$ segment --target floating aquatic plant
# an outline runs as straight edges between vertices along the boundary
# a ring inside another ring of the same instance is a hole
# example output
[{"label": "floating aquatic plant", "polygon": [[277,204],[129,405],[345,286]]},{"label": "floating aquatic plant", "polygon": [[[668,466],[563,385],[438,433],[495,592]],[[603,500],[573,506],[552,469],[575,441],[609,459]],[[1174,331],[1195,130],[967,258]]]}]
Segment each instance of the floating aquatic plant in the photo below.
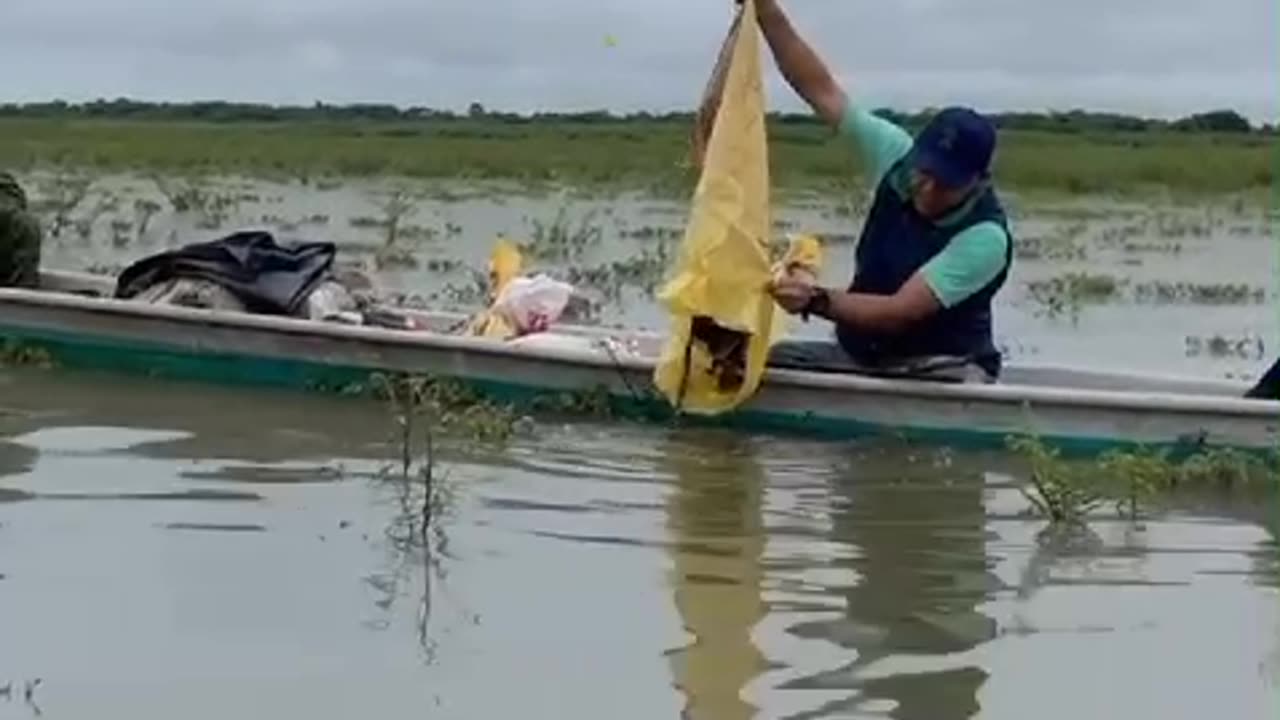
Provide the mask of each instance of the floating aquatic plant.
[{"label": "floating aquatic plant", "polygon": [[1184,303],[1210,305],[1265,303],[1267,296],[1266,288],[1250,285],[1246,283],[1211,283],[1175,282],[1155,280],[1136,284],[1133,289],[1135,299],[1140,302],[1161,303]]},{"label": "floating aquatic plant", "polygon": [[402,269],[414,269],[420,266],[413,249],[399,247],[381,247],[374,252],[374,264],[378,270],[397,268]]},{"label": "floating aquatic plant", "polygon": [[351,227],[360,229],[379,228],[385,227],[384,222],[380,219],[368,216],[358,216],[350,218],[348,222]]},{"label": "floating aquatic plant", "polygon": [[566,280],[573,285],[595,289],[614,300],[620,299],[622,290],[628,286],[642,290],[651,298],[669,267],[669,253],[666,243],[659,243],[626,260],[618,260],[591,267],[571,266],[565,273]]},{"label": "floating aquatic plant", "polygon": [[1256,485],[1280,490],[1280,451],[1265,457],[1228,448],[1193,448],[1179,454],[1181,459],[1174,459],[1174,453],[1168,448],[1155,449],[1143,447],[1111,450],[1092,460],[1068,460],[1061,457],[1058,450],[1030,433],[1008,438],[1007,447],[1029,464],[1026,483],[1021,489],[1036,511],[1054,523],[1078,523],[1104,504],[1112,503],[1121,514],[1136,519],[1144,506],[1160,493],[1180,488],[1213,487],[1224,489]]},{"label": "floating aquatic plant", "polygon": [[1061,459],[1057,449],[1046,445],[1034,437],[1020,437],[1009,438],[1008,445],[1011,450],[1025,458],[1029,465],[1027,484],[1019,489],[1037,512],[1054,523],[1082,523],[1090,512],[1104,503],[1105,499],[1095,481],[1088,475],[1080,472],[1079,468]]},{"label": "floating aquatic plant", "polygon": [[1240,337],[1225,337],[1217,334],[1208,337],[1192,336],[1186,336],[1186,356],[1191,357],[1197,357],[1206,356],[1218,358],[1228,357],[1253,360],[1261,360],[1267,357],[1265,342],[1261,336],[1251,335]]},{"label": "floating aquatic plant", "polygon": [[52,355],[46,348],[36,343],[12,338],[4,338],[0,346],[0,367],[34,367],[42,369],[51,369],[55,364]]},{"label": "floating aquatic plant", "polygon": [[1014,253],[1016,258],[1027,260],[1048,260],[1064,262],[1071,261],[1084,261],[1087,257],[1087,252],[1084,245],[1070,240],[1044,236],[1016,237],[1014,244]]},{"label": "floating aquatic plant", "polygon": [[[470,450],[482,445],[499,447],[513,436],[517,419],[510,409],[492,403],[454,380],[402,373],[373,373],[366,387],[386,404],[395,429],[393,442],[397,447],[398,464],[384,470],[380,477],[395,488],[400,510],[385,531],[390,544],[406,559],[420,557],[425,566],[417,619],[419,642],[430,661],[436,648],[428,629],[431,612],[432,578],[444,578],[442,560],[451,556],[445,522],[455,505],[457,490],[439,456],[440,442],[453,439],[459,447]],[[385,593],[384,609],[395,599],[398,575],[373,577],[370,583]]]},{"label": "floating aquatic plant", "polygon": [[46,217],[45,221],[46,231],[51,238],[59,238],[63,230],[73,223],[71,214],[87,196],[93,181],[91,176],[61,168],[47,181],[38,184],[39,196],[33,199],[31,204],[33,211]]},{"label": "floating aquatic plant", "polygon": [[521,251],[533,259],[554,262],[563,262],[579,259],[589,247],[599,244],[603,236],[603,231],[600,225],[594,223],[597,211],[589,211],[579,218],[576,227],[569,216],[568,207],[561,206],[552,220],[545,223],[540,217],[532,220],[531,240],[522,246]]},{"label": "floating aquatic plant", "polygon": [[459,269],[462,265],[458,260],[450,258],[432,258],[426,261],[425,267],[428,271],[441,274],[454,272]]},{"label": "floating aquatic plant", "polygon": [[140,198],[135,200],[133,204],[134,216],[135,236],[137,240],[141,241],[146,234],[153,217],[163,209],[161,205],[153,200],[146,198]]},{"label": "floating aquatic plant", "polygon": [[1068,272],[1043,280],[1029,281],[1026,285],[1030,298],[1042,308],[1042,312],[1052,318],[1065,314],[1075,317],[1084,305],[1104,303],[1118,298],[1125,283],[1112,275],[1083,272]]}]

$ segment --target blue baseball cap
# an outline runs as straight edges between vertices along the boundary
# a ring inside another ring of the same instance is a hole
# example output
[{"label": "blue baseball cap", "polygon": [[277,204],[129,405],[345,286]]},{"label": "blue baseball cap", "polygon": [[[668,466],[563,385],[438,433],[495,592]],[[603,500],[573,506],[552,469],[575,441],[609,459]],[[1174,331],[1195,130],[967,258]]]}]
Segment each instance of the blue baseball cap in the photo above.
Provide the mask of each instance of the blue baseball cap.
[{"label": "blue baseball cap", "polygon": [[996,142],[995,126],[986,118],[972,109],[964,107],[948,107],[938,112],[916,136],[912,151],[914,167],[928,173],[946,187],[960,187],[976,179],[988,176]]}]

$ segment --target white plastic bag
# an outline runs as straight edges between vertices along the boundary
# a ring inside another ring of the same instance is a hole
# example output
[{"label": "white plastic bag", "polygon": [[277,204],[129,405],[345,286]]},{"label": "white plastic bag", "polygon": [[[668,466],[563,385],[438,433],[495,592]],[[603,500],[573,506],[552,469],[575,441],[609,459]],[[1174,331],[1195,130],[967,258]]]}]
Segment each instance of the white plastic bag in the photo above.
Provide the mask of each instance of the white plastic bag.
[{"label": "white plastic bag", "polygon": [[511,279],[493,305],[493,309],[506,317],[520,334],[545,330],[561,316],[574,291],[573,286],[542,274],[532,276],[523,276]]}]

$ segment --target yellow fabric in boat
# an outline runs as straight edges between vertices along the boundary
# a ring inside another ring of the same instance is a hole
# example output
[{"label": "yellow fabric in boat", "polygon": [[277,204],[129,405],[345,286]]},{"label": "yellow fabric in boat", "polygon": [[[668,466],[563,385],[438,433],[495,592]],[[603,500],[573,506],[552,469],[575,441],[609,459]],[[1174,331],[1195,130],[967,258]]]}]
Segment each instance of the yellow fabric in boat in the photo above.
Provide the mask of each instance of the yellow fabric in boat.
[{"label": "yellow fabric in boat", "polygon": [[520,273],[523,261],[519,248],[510,240],[500,237],[491,253],[488,268],[489,293],[488,298],[490,308],[480,312],[470,321],[464,333],[468,335],[505,339],[516,336],[515,330],[506,318],[491,309],[507,284]]},{"label": "yellow fabric in boat", "polygon": [[[672,317],[667,339],[654,372],[654,384],[673,406],[688,413],[713,414],[733,409],[756,392],[764,371],[769,348],[784,332],[783,316],[767,290],[774,273],[781,269],[771,263],[769,241],[771,227],[768,159],[759,29],[753,0],[746,0],[736,16],[710,84],[698,125],[713,114],[709,139],[703,146],[695,129],[695,162],[702,168],[673,276],[658,295]],[[816,275],[822,257],[816,237],[797,237],[781,266],[799,265]]]}]

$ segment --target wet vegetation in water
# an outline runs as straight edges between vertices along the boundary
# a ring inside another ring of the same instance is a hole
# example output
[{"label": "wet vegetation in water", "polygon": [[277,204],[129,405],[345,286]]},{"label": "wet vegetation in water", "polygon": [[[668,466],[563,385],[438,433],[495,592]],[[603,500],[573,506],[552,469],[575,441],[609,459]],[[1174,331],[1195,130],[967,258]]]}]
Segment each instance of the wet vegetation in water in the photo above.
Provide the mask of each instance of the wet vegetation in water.
[{"label": "wet vegetation in water", "polygon": [[156,185],[168,200],[175,213],[196,216],[195,227],[202,230],[220,231],[228,221],[239,209],[241,204],[247,202],[257,202],[261,199],[255,195],[218,191],[205,177],[173,177],[153,173],[151,176]]},{"label": "wet vegetation in water", "polygon": [[544,221],[540,218],[534,218],[531,222],[532,227],[529,241],[521,244],[522,251],[531,259],[547,262],[567,262],[579,259],[588,249],[598,246],[603,238],[603,228],[596,222],[597,212],[591,211],[578,218],[576,224],[571,220],[568,208],[562,205],[550,221]]},{"label": "wet vegetation in water", "polygon": [[1039,308],[1040,314],[1051,317],[1076,316],[1085,306],[1124,301],[1147,304],[1236,305],[1265,303],[1268,297],[1267,288],[1243,283],[1202,283],[1182,281],[1151,280],[1136,282],[1107,273],[1093,273],[1086,271],[1069,271],[1044,279],[1026,281],[1025,286],[1029,297]]},{"label": "wet vegetation in water", "polygon": [[1267,299],[1267,292],[1265,288],[1242,283],[1212,283],[1176,282],[1156,280],[1133,284],[1132,295],[1137,302],[1156,303],[1185,303],[1201,305],[1226,305],[1264,303]]},{"label": "wet vegetation in water", "polygon": [[[661,185],[666,193],[686,194],[690,177],[680,163],[687,144],[687,125],[635,122],[520,124],[479,119],[438,124],[256,127],[238,124],[178,127],[160,123],[104,123],[57,129],[29,120],[0,120],[0,124],[34,123],[34,148],[62,148],[55,156],[72,163],[92,143],[128,143],[145,128],[157,141],[127,161],[106,152],[74,170],[58,167],[37,188],[38,208],[54,240],[73,235],[87,241],[96,229],[114,249],[155,239],[157,219],[168,211],[190,219],[197,229],[230,229],[245,203],[274,203],[278,199],[207,179],[228,172],[280,173],[320,192],[342,188],[350,176],[491,177],[554,185],[565,182],[602,187]],[[1145,184],[1183,190],[1229,193],[1258,188],[1264,174],[1258,161],[1271,151],[1275,137],[1148,133],[1119,144],[1116,136],[1012,131],[999,174],[1015,190],[1105,193],[1119,190],[1134,162]],[[683,231],[677,219],[634,228],[619,225],[616,234],[634,247],[620,258],[594,258],[609,232],[599,208],[573,216],[563,203],[549,215],[527,221],[520,242],[530,264],[615,303],[631,288],[652,297]],[[1189,243],[1270,232],[1275,216],[1245,221],[1246,208],[1239,204],[1195,213],[1137,209],[1128,214],[1085,208],[1063,209],[1046,232],[1018,237],[1018,258],[1063,264],[1088,262],[1096,250],[1109,249],[1129,256],[1182,255]],[[333,217],[335,226],[376,236],[376,242],[350,243],[350,250],[368,246],[376,269],[423,269],[448,279],[437,290],[406,294],[398,301],[410,307],[478,306],[486,295],[485,275],[454,256],[421,253],[423,244],[471,236],[463,225],[448,219],[426,220],[421,212],[424,202],[457,202],[471,198],[467,190],[395,186],[370,196],[373,208],[351,218]],[[1252,478],[1254,470],[1232,476],[1233,458],[1215,454],[1176,463],[1157,455],[1115,455],[1084,469],[1025,443],[1015,448],[1034,460],[1029,496],[1045,516],[1062,519],[1083,516],[1120,496],[1134,512],[1152,491],[1215,477]],[[1067,271],[1025,283],[1030,300],[1047,316],[1075,315],[1088,305],[1122,302],[1221,305],[1266,303],[1267,289],[1249,284],[1156,279],[1137,281],[1117,272]],[[775,134],[779,183],[797,187],[840,188],[847,197],[837,213],[848,217],[866,211],[853,181],[857,158],[837,151],[810,126],[781,123]],[[1186,355],[1260,360],[1266,355],[1261,337],[1186,336]],[[138,166],[155,188],[155,198],[104,191],[94,198],[94,171]],[[253,218],[282,230],[331,223],[330,213],[255,212]],[[588,394],[564,400],[564,409],[600,414],[611,407],[607,393]],[[40,364],[48,359],[37,353],[8,347],[5,364]],[[442,428],[450,416],[434,394],[426,403]],[[26,154],[27,167],[47,166],[47,155]],[[94,262],[99,272],[117,272],[121,264]],[[823,240],[838,244],[854,236],[827,233]],[[0,136],[0,159],[14,148]],[[830,205],[811,203],[810,211],[831,213]],[[213,146],[228,152],[203,155]]]},{"label": "wet vegetation in water", "polygon": [[484,443],[505,441],[511,438],[516,418],[509,408],[494,403],[460,382],[448,379],[413,375],[376,373],[370,377],[369,389],[379,398],[387,402],[403,432],[405,469],[409,467],[408,461],[415,428],[420,428],[425,437],[453,436]]},{"label": "wet vegetation in water", "polygon": [[[128,264],[117,259],[205,238],[211,233],[265,226],[290,240],[332,223],[324,236],[338,242],[344,263],[368,272],[420,273],[425,286],[407,292],[422,298],[419,308],[434,304],[471,308],[484,300],[471,276],[484,270],[473,246],[488,247],[504,233],[523,246],[528,267],[572,283],[614,309],[621,308],[630,291],[651,300],[667,269],[682,233],[680,205],[649,208],[654,199],[610,201],[564,188],[540,201],[535,190],[489,185],[445,187],[401,178],[352,188],[340,205],[351,209],[317,213],[315,206],[286,213],[277,191],[257,180],[191,172],[167,177],[155,173],[94,179],[92,171],[61,170],[32,176],[33,198],[60,256],[76,257],[74,238],[92,250],[82,266],[67,269],[113,269]],[[1183,242],[1160,234],[1219,240],[1226,227],[1270,233],[1269,220],[1252,209],[1228,207],[1217,201],[1200,210],[1118,203],[1101,212],[1087,203],[1032,204],[1028,214],[1043,226],[1017,238],[1018,259],[1065,265],[1058,274],[1022,281],[1033,311],[1046,317],[1076,317],[1088,306],[1107,303],[1230,305],[1265,303],[1269,289],[1251,283],[1128,278],[1119,264],[1140,264],[1152,254],[1175,256],[1184,252]],[[526,211],[520,221],[493,222],[430,203],[474,201],[501,208],[508,191],[547,209]],[[855,235],[822,229],[812,214],[804,222],[778,217],[776,241],[787,229],[818,234],[828,246],[854,239]],[[783,213],[827,213],[839,200],[828,195],[800,195]],[[1109,248],[1124,255],[1107,270],[1071,266],[1096,260],[1099,250]],[[649,224],[635,221],[651,210],[674,216]],[[280,192],[305,195],[321,185],[312,179],[304,188],[279,188]],[[404,287],[405,276],[390,283]],[[103,250],[118,253],[104,259]]]},{"label": "wet vegetation in water", "polygon": [[43,369],[52,369],[56,365],[52,356],[46,349],[38,344],[23,341],[12,338],[4,338],[0,345],[0,368],[7,367],[29,367]]},{"label": "wet vegetation in water", "polygon": [[614,400],[606,386],[598,385],[592,387],[578,390],[548,393],[544,393],[531,402],[531,408],[541,414],[566,415],[578,418],[601,420],[610,420],[618,418]]},{"label": "wet vegetation in water", "polygon": [[[385,402],[393,436],[387,446],[393,456],[375,484],[378,493],[394,500],[389,523],[370,534],[383,533],[399,566],[366,577],[378,607],[387,610],[392,603],[420,601],[418,639],[430,660],[441,631],[439,616],[447,612],[446,603],[432,609],[432,597],[440,598],[439,588],[432,584],[444,579],[460,546],[450,546],[450,523],[477,463],[472,462],[489,447],[500,448],[524,423],[512,409],[486,400],[455,383],[402,375],[385,375],[377,382],[349,388],[352,392],[376,391]],[[413,267],[441,276],[430,280],[448,284],[448,292],[462,305],[482,302],[484,287],[473,259],[484,252],[471,253],[469,262],[445,241],[453,239],[460,245],[489,247],[493,239],[472,218],[428,218],[425,212],[405,213],[396,221],[394,232],[376,195],[371,206],[360,207],[354,212],[372,221],[356,228],[339,209],[320,208],[323,213],[268,207],[272,200],[265,191],[260,203],[248,200],[250,193],[197,180],[173,182],[178,193],[173,200],[158,192],[139,198],[89,183],[80,188],[80,181],[68,174],[53,191],[56,197],[40,211],[61,231],[57,240],[63,250],[94,237],[100,249],[123,248],[129,245],[176,240],[169,229],[172,212],[182,217],[181,227],[201,226],[229,231],[244,220],[239,216],[249,206],[254,220],[282,231],[331,224],[330,231],[341,237],[355,236],[356,243],[369,248],[367,260],[380,250],[379,265],[390,270]],[[858,587],[831,589],[833,603],[854,608],[850,623],[838,618],[831,627],[890,627],[895,642],[908,642],[917,653],[955,652],[956,633],[965,634],[968,617],[980,615],[952,604],[940,611],[935,608],[905,613],[899,608],[904,577],[908,585],[946,577],[948,587],[969,587],[975,597],[973,605],[988,600],[983,580],[972,575],[946,574],[952,572],[930,559],[947,556],[952,564],[987,569],[1004,550],[992,548],[1005,543],[981,543],[982,534],[991,530],[977,489],[970,510],[953,502],[955,487],[944,490],[951,498],[932,510],[933,499],[912,488],[910,502],[901,502],[905,495],[888,495],[890,503],[876,510],[875,502],[885,503],[871,483],[848,483],[838,488],[829,509],[836,514],[830,530],[804,539],[820,542],[823,572],[833,569],[828,546],[853,547],[851,565],[859,571]],[[1033,512],[1049,520],[1049,530],[1082,528],[1098,517],[1145,518],[1163,501],[1161,496],[1187,488],[1209,488],[1233,491],[1240,488],[1277,487],[1276,471],[1262,460],[1225,450],[1203,450],[1187,456],[1141,449],[1114,453],[1090,460],[1067,460],[1038,442],[1010,443],[1017,454],[1026,461],[1027,471],[1016,474]],[[582,224],[577,216],[543,217],[543,233],[528,232],[518,239],[528,243],[531,259],[564,279],[617,298],[623,288],[652,292],[678,239],[677,220],[660,218],[653,227],[625,228],[616,234],[628,243],[620,256],[598,253],[609,242],[589,240],[590,234],[580,232],[584,225],[599,227],[607,239],[611,232],[599,215]],[[1098,264],[1070,278],[1060,275],[1039,287],[1046,300],[1058,293],[1078,306],[1104,302],[1257,303],[1257,289],[1242,284],[1214,286],[1193,275],[1197,282],[1178,287],[1176,282],[1128,280],[1123,270]],[[1110,249],[1132,255],[1178,255],[1194,247],[1192,240],[1214,242],[1226,235],[1257,230],[1241,224],[1223,226],[1195,221],[1180,229],[1172,225],[1125,231]],[[709,587],[713,594],[734,586],[746,587],[750,581],[731,564],[739,559],[755,564],[758,554],[728,550],[730,537],[716,538],[716,548],[707,547],[698,524],[682,519],[680,530],[694,541],[680,544],[699,547],[672,551],[726,563],[677,574],[688,586]],[[1020,256],[1054,263],[1087,262],[1098,257],[1097,225],[1069,218],[1059,226],[1044,233],[1043,239],[1019,248]],[[312,138],[312,155],[291,166],[287,161],[272,171],[305,175],[308,163],[317,166],[349,159],[376,175],[380,151],[389,163],[414,163],[412,156],[402,159],[386,150],[375,129],[359,129],[363,134],[340,150],[336,158],[315,151],[328,145]],[[1264,353],[1262,339],[1228,330],[1215,334],[1212,328],[1174,328],[1172,351],[1187,332],[1187,354],[1254,359]],[[618,417],[619,398],[602,386],[571,393],[551,394],[534,403],[533,412],[605,419]],[[590,177],[594,167],[605,182],[643,180],[643,173],[631,178],[610,174],[608,148],[630,144],[643,147],[647,140],[585,138],[588,147],[598,140],[607,149],[603,159],[572,156],[571,167],[551,179]],[[443,140],[442,158],[429,158],[445,173],[467,142],[507,144],[507,139],[469,139],[464,128],[461,136]],[[679,494],[710,497],[706,473],[678,479],[670,507],[680,505]],[[37,348],[15,347],[4,350],[4,364],[45,366],[49,357]],[[868,533],[877,523],[860,522],[856,511],[880,518],[884,509],[909,508],[903,516],[892,519],[896,534]],[[733,503],[699,501],[708,508],[714,505],[720,525],[740,532],[749,513],[738,515]],[[725,474],[723,495],[732,499],[748,494],[744,491],[754,479],[731,465]],[[313,174],[304,183],[308,189],[329,190],[351,183],[348,193],[365,197],[364,188],[353,181]],[[973,701],[975,693],[955,690],[956,673],[945,672],[935,682],[948,703]],[[898,629],[908,629],[899,620],[924,617],[942,641],[906,637]],[[889,679],[909,702],[926,702],[923,681],[898,677]],[[247,165],[273,162],[272,152],[287,156],[298,139],[277,137],[252,143],[279,143],[261,159],[240,157]],[[979,539],[978,551],[941,548],[925,545],[924,539],[971,537]],[[1249,172],[1246,164],[1225,170],[1211,168],[1204,179],[1187,173],[1191,186],[1212,186],[1230,174]],[[1141,148],[1118,148],[1116,160],[1101,158],[1099,168],[1087,170],[1108,183],[1106,161],[1124,167]],[[466,197],[464,190],[447,197],[431,195],[429,190],[410,198],[422,208],[428,202],[454,202]],[[511,159],[488,152],[491,167],[476,166],[476,172],[508,173]],[[782,163],[791,163],[810,150],[796,151],[800,145],[793,136],[782,150]],[[87,254],[85,262],[104,272],[117,272],[121,265]],[[1221,549],[1179,535],[1174,542],[1181,550],[1190,545],[1217,554]],[[234,164],[239,150],[231,148],[225,160],[219,155],[210,165],[214,175],[222,171],[218,163]],[[902,647],[891,645],[870,647],[869,655],[885,657]],[[751,629],[760,627],[755,616],[743,625],[744,647],[750,647]],[[813,153],[830,152],[825,139],[812,141]],[[716,643],[716,632],[700,635],[702,648]],[[903,548],[911,549],[911,568],[898,562]],[[960,515],[972,516],[973,525],[960,528],[954,523]],[[543,152],[559,141],[532,137],[531,142],[547,142],[547,146],[527,152]],[[1186,555],[1195,575],[1205,568],[1194,565],[1204,556]],[[376,144],[366,161],[353,149]],[[1057,189],[1059,179],[1047,173],[1041,183]],[[422,134],[405,134],[405,143],[423,143]],[[13,145],[11,134],[0,132],[0,147]],[[812,172],[790,165],[790,178]],[[829,173],[846,172],[833,161],[826,161]],[[1073,182],[1086,188],[1089,178],[1077,173]],[[22,679],[16,676],[13,691],[16,706]],[[647,155],[639,161],[650,172],[655,165]],[[1095,139],[1064,138],[1071,143],[1095,143]],[[708,446],[700,443],[694,457],[704,457]],[[420,306],[438,307],[438,302],[418,299]],[[842,210],[845,215],[858,212],[852,202]],[[517,172],[538,171],[537,161]],[[819,493],[823,511],[827,510],[824,487]],[[811,182],[825,183],[825,176],[813,174]],[[1122,224],[1142,228],[1142,219]],[[984,675],[965,667],[960,674]],[[1211,237],[1200,232],[1200,227],[1211,227]],[[430,242],[433,253],[424,252],[422,244]],[[823,235],[828,241],[843,242],[834,235]],[[877,615],[874,607],[883,607],[888,615]],[[1271,563],[1269,583],[1275,576],[1275,563]],[[928,605],[928,593],[915,593]],[[0,701],[8,695],[0,682]],[[943,651],[928,642],[939,642],[947,648]],[[895,458],[888,472],[898,472]],[[1042,626],[1032,621],[1028,633]],[[437,286],[419,288],[424,295]],[[998,628],[1000,632],[1017,630],[1011,626]],[[690,462],[701,471],[705,463]],[[878,586],[881,596],[868,594]],[[203,177],[203,172],[191,172],[193,178]],[[159,142],[167,142],[161,127]],[[158,166],[170,161],[152,159]],[[1058,628],[1067,623],[1056,617]],[[586,241],[573,241],[575,233]],[[232,127],[231,136],[243,131]],[[1071,174],[1062,177],[1063,188]],[[805,623],[805,632],[816,626]],[[927,479],[939,480],[936,472]],[[389,620],[397,614],[387,611]]]},{"label": "wet vegetation in water", "polygon": [[1087,251],[1085,246],[1075,240],[1052,236],[1018,237],[1014,248],[1015,257],[1020,260],[1040,260],[1058,262],[1083,261],[1087,259]]},{"label": "wet vegetation in water", "polygon": [[[422,586],[417,617],[419,642],[429,663],[434,657],[435,640],[429,629],[433,580],[443,580],[447,573],[444,562],[451,559],[446,525],[454,506],[456,491],[439,449],[447,442],[454,451],[474,452],[483,447],[501,447],[515,432],[516,418],[509,410],[483,399],[458,382],[417,375],[374,373],[365,388],[385,402],[395,430],[392,440],[399,461],[385,468],[380,479],[394,488],[399,508],[384,534],[406,569],[415,565],[422,566]],[[400,594],[398,586],[409,573],[403,572],[370,578],[371,585],[385,594],[387,606]]]},{"label": "wet vegetation in water", "polygon": [[[1030,433],[1008,437],[1007,448],[1025,463],[1025,484],[1020,488],[1035,512],[1053,523],[1084,523],[1103,506],[1110,506],[1127,518],[1136,519],[1148,503],[1161,494],[1182,489],[1280,489],[1280,450],[1265,455],[1215,447],[1112,450],[1090,459],[1064,458],[1058,448]],[[439,484],[438,449],[442,440],[473,451],[483,446],[499,447],[512,438],[521,425],[534,422],[530,417],[517,415],[517,406],[500,404],[458,380],[394,373],[373,373],[366,382],[326,390],[351,395],[371,394],[386,403],[396,430],[394,441],[399,463],[388,467],[383,476],[401,483],[406,506],[416,508],[416,516],[406,517],[404,530],[426,544],[432,519],[446,509],[449,489]],[[616,399],[604,385],[576,391],[542,393],[521,407],[534,414],[568,415],[580,419],[621,419]],[[52,356],[40,346],[9,339],[0,347],[0,366],[54,368]],[[662,400],[648,387],[631,389],[636,408],[662,406]],[[665,412],[665,420],[678,421],[678,417]]]},{"label": "wet vegetation in water", "polygon": [[1084,523],[1090,515],[1103,506],[1111,505],[1123,516],[1136,519],[1146,504],[1160,494],[1184,488],[1225,490],[1254,487],[1280,491],[1280,452],[1264,457],[1231,449],[1207,448],[1182,453],[1180,459],[1168,448],[1153,449],[1111,450],[1096,458],[1087,460],[1063,458],[1060,451],[1033,435],[1019,435],[1008,439],[1008,448],[1026,463],[1026,481],[1021,490],[1037,514],[1055,523]]},{"label": "wet vegetation in water", "polygon": [[571,266],[563,273],[566,281],[576,286],[597,290],[606,298],[616,301],[621,299],[622,291],[627,288],[639,289],[651,300],[655,295],[656,291],[669,269],[671,260],[666,243],[658,243],[653,247],[647,247],[628,260],[617,260],[590,267]]},{"label": "wet vegetation in water", "polygon": [[[1059,449],[1030,433],[1009,437],[1007,447],[1025,463],[1025,484],[1020,488],[1035,513],[1055,524],[1084,524],[1106,506],[1122,517],[1135,521],[1160,495],[1181,490],[1280,490],[1280,450],[1266,455],[1212,447],[1181,449],[1139,447],[1126,450],[1113,449],[1093,458],[1064,458]],[[393,380],[377,379],[373,388],[390,401],[402,435],[402,476],[412,467],[410,447],[415,418],[424,417],[428,428],[461,429],[463,434],[478,441],[501,442],[510,437],[517,425],[514,407],[496,405],[455,382],[398,376]],[[598,386],[580,391],[543,394],[529,403],[527,409],[537,414],[565,414],[582,419],[618,419],[616,400],[605,386]],[[428,453],[434,436],[429,429],[426,433]],[[637,403],[652,402],[654,397],[637,397]]]},{"label": "wet vegetation in water", "polygon": [[1240,337],[1229,337],[1216,334],[1205,337],[1188,335],[1185,339],[1187,357],[1236,358],[1257,361],[1263,361],[1268,357],[1265,342],[1261,336],[1247,335]]},{"label": "wet vegetation in water", "polygon": [[[252,108],[242,112],[225,103],[210,114],[208,107],[180,106],[159,107],[126,101],[121,105],[101,104],[90,113],[68,106],[9,107],[0,119],[0,165],[25,168],[57,163],[111,170],[192,171],[284,176],[327,187],[345,177],[404,176],[425,178],[510,179],[538,183],[636,187],[685,196],[696,178],[687,160],[692,114],[613,116],[601,113],[523,116],[476,109],[466,117],[418,108],[413,112],[384,108],[372,114],[365,108]],[[1079,115],[1003,116],[1002,150],[997,159],[997,174],[1008,189],[1062,194],[1128,193],[1153,187],[1195,193],[1266,192],[1274,180],[1275,135],[1232,120],[1188,118],[1182,125],[1137,118],[1097,121]],[[830,188],[835,180],[856,175],[858,159],[846,144],[808,114],[769,117],[773,172],[780,186]],[[926,117],[888,114],[914,131]]]},{"label": "wet vegetation in water", "polygon": [[1109,302],[1119,297],[1124,282],[1111,275],[1072,271],[1042,280],[1029,281],[1026,285],[1030,298],[1042,309],[1042,313],[1053,318],[1064,315],[1075,316],[1085,305]]},{"label": "wet vegetation in water", "polygon": [[376,269],[403,268],[418,268],[417,251],[421,243],[434,237],[436,232],[419,226],[406,224],[406,220],[414,216],[420,211],[418,195],[403,187],[395,187],[386,192],[378,194],[373,200],[379,205],[380,216],[376,218],[357,217],[350,220],[351,227],[377,230],[381,235],[381,245],[374,251],[374,265]]}]

